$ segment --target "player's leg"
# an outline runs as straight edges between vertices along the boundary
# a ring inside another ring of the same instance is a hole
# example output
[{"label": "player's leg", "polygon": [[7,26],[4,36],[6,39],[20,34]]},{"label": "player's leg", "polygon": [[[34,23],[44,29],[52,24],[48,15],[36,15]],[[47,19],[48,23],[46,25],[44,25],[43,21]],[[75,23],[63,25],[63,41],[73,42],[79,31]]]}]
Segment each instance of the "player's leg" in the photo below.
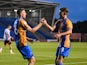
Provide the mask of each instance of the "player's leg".
[{"label": "player's leg", "polygon": [[4,41],[4,43],[2,47],[0,49],[0,53],[1,53],[3,49],[6,45],[7,43],[7,41]]},{"label": "player's leg", "polygon": [[35,63],[35,57],[34,57],[31,49],[28,45],[26,48],[27,48],[27,54],[28,52],[27,56],[28,60],[28,65],[34,65]]},{"label": "player's leg", "polygon": [[11,54],[15,54],[14,53],[12,50],[12,46],[11,43],[12,45],[11,41],[8,41],[9,49]]},{"label": "player's leg", "polygon": [[58,61],[59,53],[60,47],[58,47],[56,51],[56,56],[55,61],[55,65],[58,65]]},{"label": "player's leg", "polygon": [[35,57],[33,56],[32,58],[28,59],[28,65],[34,65],[35,63]]},{"label": "player's leg", "polygon": [[57,56],[57,62],[58,60],[57,65],[63,65],[63,61],[64,57],[68,57],[68,56],[70,49],[71,48],[61,47],[59,49],[58,55],[60,56]]},{"label": "player's leg", "polygon": [[35,57],[33,55],[31,48],[28,46],[21,46],[23,47],[17,46],[18,49],[21,54],[22,54],[23,58],[28,60],[28,64],[26,65],[34,65],[35,63]]},{"label": "player's leg", "polygon": [[63,58],[64,60],[63,56],[59,56],[57,59],[57,65],[63,65]]},{"label": "player's leg", "polygon": [[62,55],[62,51],[65,49],[61,47],[58,47],[56,53],[55,65],[63,65],[63,63],[62,62],[64,57]]},{"label": "player's leg", "polygon": [[58,65],[58,59],[57,58],[59,57],[56,57],[55,60],[55,65]]}]

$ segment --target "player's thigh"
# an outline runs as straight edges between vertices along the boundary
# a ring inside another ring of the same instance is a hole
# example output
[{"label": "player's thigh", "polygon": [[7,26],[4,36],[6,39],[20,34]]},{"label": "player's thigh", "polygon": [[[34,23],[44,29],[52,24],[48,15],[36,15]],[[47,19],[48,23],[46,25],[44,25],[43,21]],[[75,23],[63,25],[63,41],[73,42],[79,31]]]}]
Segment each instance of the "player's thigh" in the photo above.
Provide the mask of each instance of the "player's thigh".
[{"label": "player's thigh", "polygon": [[57,58],[59,56],[68,57],[70,50],[70,48],[62,47],[58,47],[56,53]]},{"label": "player's thigh", "polygon": [[12,42],[8,40],[8,44],[10,47],[12,43],[10,43]]},{"label": "player's thigh", "polygon": [[4,45],[7,45],[8,44],[8,40],[5,40],[4,43]]},{"label": "player's thigh", "polygon": [[62,48],[58,47],[56,50],[56,57],[58,57],[60,53],[60,49]]},{"label": "player's thigh", "polygon": [[62,47],[61,50],[61,56],[66,57],[68,57],[70,50],[70,48]]},{"label": "player's thigh", "polygon": [[31,48],[28,46],[24,46],[22,47],[21,47],[18,49],[21,53],[24,58],[25,59],[29,59],[33,57],[33,54]]}]

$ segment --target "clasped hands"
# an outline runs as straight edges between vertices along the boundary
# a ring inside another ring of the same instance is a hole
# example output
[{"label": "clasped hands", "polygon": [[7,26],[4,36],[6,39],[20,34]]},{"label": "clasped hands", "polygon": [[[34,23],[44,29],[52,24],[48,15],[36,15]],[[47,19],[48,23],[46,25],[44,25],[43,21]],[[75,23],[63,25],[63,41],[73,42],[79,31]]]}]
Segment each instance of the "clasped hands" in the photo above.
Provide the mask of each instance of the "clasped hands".
[{"label": "clasped hands", "polygon": [[45,18],[43,18],[40,20],[43,25],[44,25],[48,24]]},{"label": "clasped hands", "polygon": [[[46,25],[50,25],[46,22],[48,21],[44,18],[42,18],[41,21],[42,24],[48,26]],[[54,37],[59,38],[62,36],[61,33],[56,33],[54,36]]]}]

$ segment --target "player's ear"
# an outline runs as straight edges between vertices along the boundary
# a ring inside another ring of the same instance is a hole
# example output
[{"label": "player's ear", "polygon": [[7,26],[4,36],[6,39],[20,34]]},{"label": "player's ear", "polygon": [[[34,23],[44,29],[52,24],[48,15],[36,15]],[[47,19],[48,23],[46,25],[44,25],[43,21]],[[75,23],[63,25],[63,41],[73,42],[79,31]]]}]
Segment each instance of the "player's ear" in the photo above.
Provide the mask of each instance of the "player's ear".
[{"label": "player's ear", "polygon": [[62,14],[67,15],[67,13],[65,12]]},{"label": "player's ear", "polygon": [[64,14],[65,15],[66,15],[65,11]]}]

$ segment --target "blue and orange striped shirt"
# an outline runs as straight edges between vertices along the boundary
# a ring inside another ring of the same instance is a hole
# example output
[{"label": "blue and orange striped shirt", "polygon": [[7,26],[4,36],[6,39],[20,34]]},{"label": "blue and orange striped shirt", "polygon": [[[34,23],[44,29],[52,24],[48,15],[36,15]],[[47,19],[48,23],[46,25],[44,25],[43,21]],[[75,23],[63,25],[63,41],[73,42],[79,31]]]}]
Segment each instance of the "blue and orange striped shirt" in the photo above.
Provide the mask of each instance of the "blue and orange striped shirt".
[{"label": "blue and orange striped shirt", "polygon": [[[59,42],[60,40],[60,45],[58,46],[63,47],[71,48],[70,47],[70,34],[66,34],[68,35],[64,35],[60,38]],[[67,18],[65,19],[64,19],[60,25],[61,25],[61,33],[64,32],[66,32],[68,29],[69,28],[73,29],[73,26],[71,21]]]},{"label": "blue and orange striped shirt", "polygon": [[19,18],[14,22],[14,26],[15,38],[18,42],[19,40],[19,44],[17,45],[22,46],[26,46],[27,44],[26,33],[26,29],[29,27],[27,23],[24,19],[20,18]]}]

